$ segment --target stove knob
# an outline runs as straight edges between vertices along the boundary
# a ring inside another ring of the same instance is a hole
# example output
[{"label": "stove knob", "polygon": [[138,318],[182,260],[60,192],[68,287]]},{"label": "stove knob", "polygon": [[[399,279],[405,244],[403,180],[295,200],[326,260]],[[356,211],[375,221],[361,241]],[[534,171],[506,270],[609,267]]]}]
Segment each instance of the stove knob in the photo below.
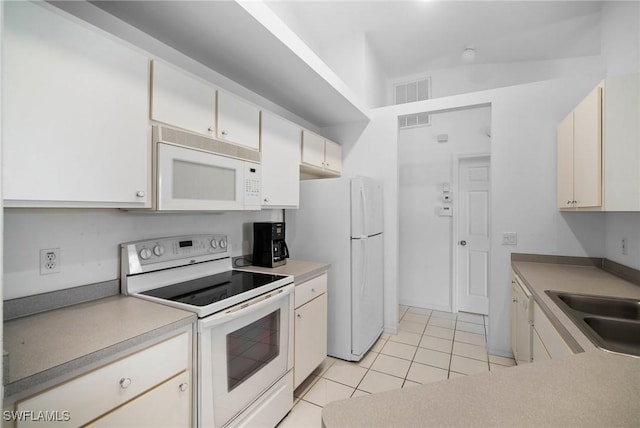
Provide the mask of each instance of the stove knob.
[{"label": "stove knob", "polygon": [[210,243],[211,247],[215,249],[216,247],[217,249],[217,241],[214,239],[212,239]]},{"label": "stove knob", "polygon": [[159,245],[155,245],[157,246],[154,246],[153,251],[154,254],[159,257],[163,255],[165,251],[163,246]]},{"label": "stove knob", "polygon": [[225,239],[221,239],[219,242],[220,248],[225,249],[227,246],[227,241]]},{"label": "stove knob", "polygon": [[147,260],[151,258],[152,254],[151,250],[147,248],[142,248],[139,253],[141,259],[143,260]]}]

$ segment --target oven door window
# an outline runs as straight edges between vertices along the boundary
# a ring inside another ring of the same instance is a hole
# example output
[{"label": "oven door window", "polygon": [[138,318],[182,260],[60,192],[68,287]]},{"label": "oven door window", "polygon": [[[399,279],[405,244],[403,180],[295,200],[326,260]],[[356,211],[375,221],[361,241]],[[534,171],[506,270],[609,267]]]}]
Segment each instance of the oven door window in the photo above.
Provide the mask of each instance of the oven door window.
[{"label": "oven door window", "polygon": [[280,311],[279,309],[245,326],[226,335],[227,362],[227,391],[231,391],[260,370],[280,354]]}]

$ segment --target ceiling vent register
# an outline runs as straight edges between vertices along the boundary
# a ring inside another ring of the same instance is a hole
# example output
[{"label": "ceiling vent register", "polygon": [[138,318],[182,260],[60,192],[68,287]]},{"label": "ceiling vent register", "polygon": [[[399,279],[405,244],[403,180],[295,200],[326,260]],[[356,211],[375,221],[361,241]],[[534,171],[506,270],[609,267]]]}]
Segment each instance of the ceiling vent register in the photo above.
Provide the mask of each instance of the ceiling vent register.
[{"label": "ceiling vent register", "polygon": [[[426,100],[430,98],[430,78],[401,83],[394,85],[394,102],[396,105]],[[425,112],[399,116],[398,119],[399,128],[403,129],[430,125],[430,116]]]}]

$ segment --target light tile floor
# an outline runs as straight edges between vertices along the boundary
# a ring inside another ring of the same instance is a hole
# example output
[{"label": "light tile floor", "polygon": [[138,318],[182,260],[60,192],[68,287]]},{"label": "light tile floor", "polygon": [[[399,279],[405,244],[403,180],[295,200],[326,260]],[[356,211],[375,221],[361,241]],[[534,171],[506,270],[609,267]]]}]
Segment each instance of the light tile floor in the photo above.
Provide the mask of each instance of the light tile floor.
[{"label": "light tile floor", "polygon": [[332,401],[400,388],[404,388],[432,382],[506,368],[516,364],[513,359],[490,355],[486,351],[487,316],[462,312],[454,314],[411,307],[400,306],[400,320],[398,332],[394,335],[384,334],[360,362],[350,362],[328,357],[294,393],[294,408],[278,426],[283,428],[296,427],[321,428],[321,411],[323,406]]}]

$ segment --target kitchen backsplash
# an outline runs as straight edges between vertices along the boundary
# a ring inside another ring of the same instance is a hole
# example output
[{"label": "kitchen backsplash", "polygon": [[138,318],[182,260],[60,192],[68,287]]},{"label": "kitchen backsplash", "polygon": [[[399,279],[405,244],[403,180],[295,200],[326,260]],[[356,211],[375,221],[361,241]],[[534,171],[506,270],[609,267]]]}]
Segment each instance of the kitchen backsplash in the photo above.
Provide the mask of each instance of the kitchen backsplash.
[{"label": "kitchen backsplash", "polygon": [[[282,212],[278,210],[266,210],[253,212],[181,213],[162,214],[114,210],[32,209],[6,209],[4,215],[4,296],[5,300],[119,278],[119,244],[134,240],[197,233],[228,233],[232,256],[252,253],[252,222],[257,221],[282,221]],[[40,249],[60,248],[59,264],[60,272],[46,275],[40,275]]]}]

